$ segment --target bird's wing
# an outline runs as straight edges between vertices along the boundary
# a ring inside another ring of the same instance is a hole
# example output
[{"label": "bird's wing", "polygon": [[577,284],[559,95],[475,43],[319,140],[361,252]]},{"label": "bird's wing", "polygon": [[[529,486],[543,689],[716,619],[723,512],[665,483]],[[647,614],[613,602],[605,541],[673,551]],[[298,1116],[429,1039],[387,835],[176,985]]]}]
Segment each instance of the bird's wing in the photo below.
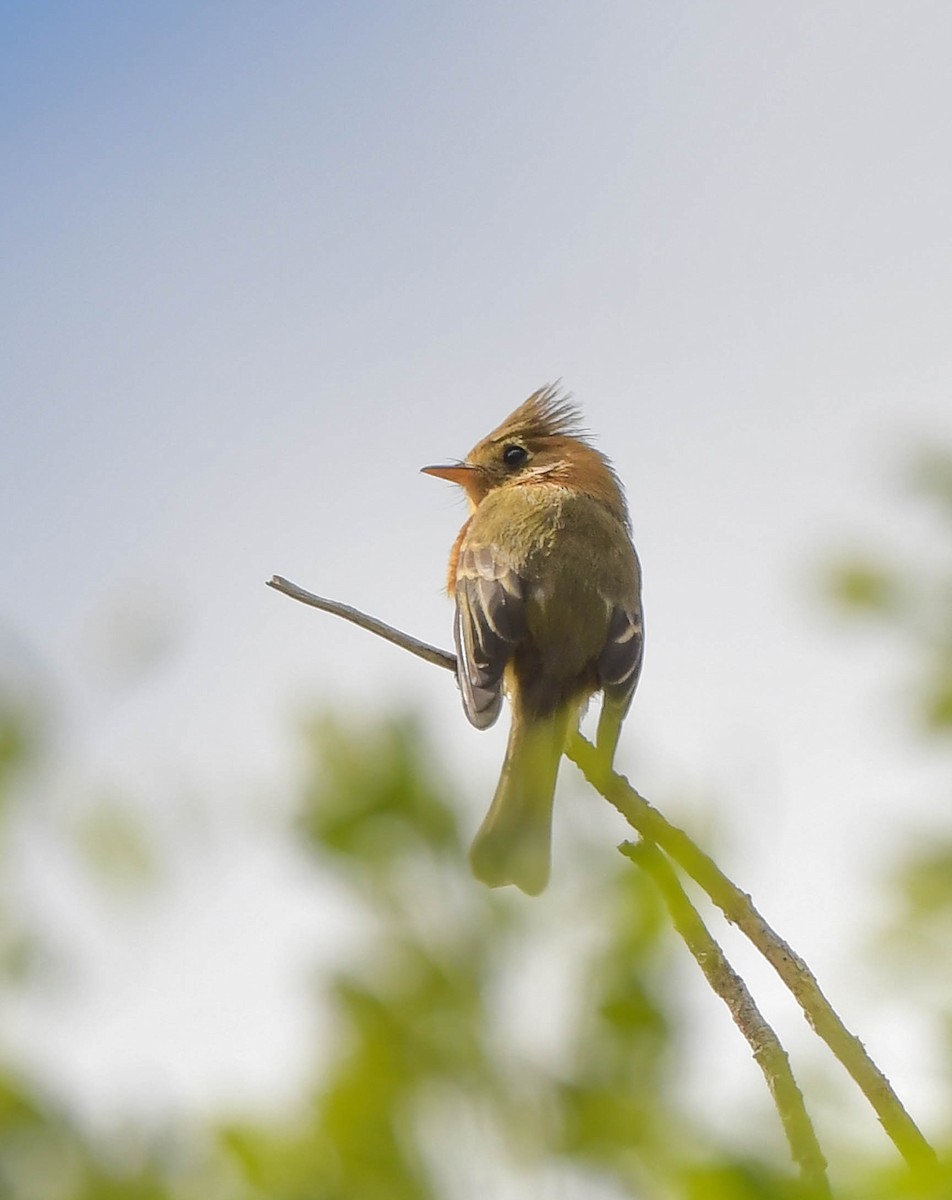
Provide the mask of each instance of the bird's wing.
[{"label": "bird's wing", "polygon": [[523,581],[504,556],[491,546],[464,547],[458,559],[456,581],[456,614],[454,633],[458,659],[458,675],[465,712],[471,723],[481,729],[489,727],[497,718],[501,707],[503,674],[518,642],[526,635],[526,622]]},{"label": "bird's wing", "polygon": [[640,609],[632,611],[617,605],[612,612],[605,646],[597,662],[598,676],[607,701],[623,716],[630,704],[639,678],[643,656],[643,624]]}]

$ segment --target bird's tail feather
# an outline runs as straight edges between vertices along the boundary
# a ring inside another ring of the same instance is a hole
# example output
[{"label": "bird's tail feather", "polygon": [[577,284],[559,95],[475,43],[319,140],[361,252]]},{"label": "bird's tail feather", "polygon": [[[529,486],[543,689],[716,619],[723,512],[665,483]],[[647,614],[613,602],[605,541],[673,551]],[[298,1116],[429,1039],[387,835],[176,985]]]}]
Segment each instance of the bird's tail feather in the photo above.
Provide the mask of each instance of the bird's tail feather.
[{"label": "bird's tail feather", "polygon": [[470,853],[470,861],[474,875],[492,888],[512,883],[531,896],[543,891],[549,880],[552,809],[558,770],[573,713],[570,705],[547,717],[528,720],[515,710],[503,769],[491,806],[474,840]]}]

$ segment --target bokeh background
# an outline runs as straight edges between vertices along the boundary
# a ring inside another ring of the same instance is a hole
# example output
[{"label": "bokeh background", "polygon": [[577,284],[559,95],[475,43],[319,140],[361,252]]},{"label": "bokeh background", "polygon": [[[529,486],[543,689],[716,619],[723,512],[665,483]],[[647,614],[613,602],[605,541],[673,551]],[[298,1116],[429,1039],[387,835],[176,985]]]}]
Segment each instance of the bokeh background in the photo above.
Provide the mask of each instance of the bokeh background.
[{"label": "bokeh background", "polygon": [[[11,978],[3,993],[1,1050],[9,1069],[95,1135],[291,1107],[334,1047],[317,979],[353,945],[362,921],[346,888],[302,849],[296,824],[314,711],[330,709],[348,730],[394,713],[416,713],[466,841],[491,794],[507,731],[478,734],[466,724],[450,677],[263,587],[272,572],[353,604],[435,643],[450,644],[445,558],[466,509],[450,487],[417,474],[421,465],[460,456],[536,387],[560,377],[626,484],[646,580],[647,666],[619,751],[619,766],[673,820],[694,829],[810,965],[930,1133],[948,1125],[949,1073],[939,1019],[909,978],[877,976],[872,939],[896,908],[887,878],[904,853],[949,834],[947,750],[917,724],[938,640],[910,619],[871,634],[828,603],[829,591],[891,615],[891,587],[948,560],[948,518],[916,489],[952,438],[951,11],[943,2],[538,4],[99,3],[0,6],[3,285],[0,666],[30,761],[11,786],[3,864]],[[678,1067],[685,1103],[726,1135],[763,1100],[745,1046],[687,963],[674,993],[685,1044]],[[564,766],[552,887],[537,906],[562,915],[546,944],[562,965],[578,952],[570,915],[586,885],[576,868],[577,831],[592,831],[609,873],[625,828]],[[805,1057],[838,1121],[875,1140],[872,1119],[825,1078],[837,1072],[768,976],[736,946],[784,1035]],[[544,965],[527,992],[529,1011],[551,1007]],[[889,561],[889,579],[842,566]]]}]

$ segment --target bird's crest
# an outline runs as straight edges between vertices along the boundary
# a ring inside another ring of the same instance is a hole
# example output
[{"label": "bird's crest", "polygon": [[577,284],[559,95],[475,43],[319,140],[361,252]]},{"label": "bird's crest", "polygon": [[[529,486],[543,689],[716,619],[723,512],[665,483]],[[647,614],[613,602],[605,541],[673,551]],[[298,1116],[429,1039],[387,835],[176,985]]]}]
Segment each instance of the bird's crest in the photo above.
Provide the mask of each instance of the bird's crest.
[{"label": "bird's crest", "polygon": [[570,437],[586,441],[586,434],[579,411],[572,401],[570,394],[561,392],[558,383],[544,386],[535,392],[500,424],[485,440],[489,442],[508,437],[518,437],[528,441],[550,437]]}]

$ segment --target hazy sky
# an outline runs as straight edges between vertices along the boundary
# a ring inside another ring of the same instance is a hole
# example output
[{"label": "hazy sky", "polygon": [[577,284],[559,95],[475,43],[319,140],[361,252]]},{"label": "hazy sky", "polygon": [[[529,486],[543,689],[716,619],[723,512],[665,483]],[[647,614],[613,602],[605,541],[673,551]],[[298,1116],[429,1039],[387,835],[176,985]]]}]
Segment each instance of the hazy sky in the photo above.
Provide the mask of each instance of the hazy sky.
[{"label": "hazy sky", "polygon": [[[671,818],[719,829],[727,864],[839,998],[900,1089],[929,1091],[929,1067],[915,1033],[900,1039],[890,1010],[851,979],[855,942],[900,813],[912,826],[935,814],[939,783],[905,753],[891,658],[825,616],[814,591],[818,563],[843,545],[929,544],[930,529],[897,499],[902,466],[916,446],[952,437],[952,154],[952,9],[941,0],[802,2],[376,4],[190,3],[4,4],[0,10],[3,298],[1,485],[2,640],[60,691],[58,802],[112,780],[162,807],[188,786],[234,805],[279,794],[293,744],[289,718],[305,701],[385,711],[405,702],[424,710],[477,823],[502,757],[506,722],[485,736],[468,728],[449,677],[264,589],[275,571],[448,645],[452,612],[442,592],[447,551],[466,510],[448,486],[417,474],[423,464],[461,455],[537,386],[561,376],[626,482],[645,578],[647,661],[618,762]],[[88,984],[84,1050],[37,1015],[20,1015],[23,1039],[40,1036],[81,1095],[123,1089],[115,1010],[160,1012],[185,1060],[168,1091],[215,1092],[214,1072],[257,1029],[264,1049],[244,1080],[277,1079],[294,1046],[268,1041],[280,986],[234,1016],[233,1047],[214,1013],[189,1009],[173,980],[231,929],[218,978],[230,995],[236,964],[275,947],[274,981],[308,949],[305,884],[285,884],[279,851],[254,874],[256,835],[235,833],[212,871],[197,853],[180,868],[178,909],[151,932],[164,948],[142,969],[142,938],[76,917],[98,948],[100,981]],[[39,851],[33,888],[58,913],[74,904]],[[237,934],[251,876],[270,920]]]}]

